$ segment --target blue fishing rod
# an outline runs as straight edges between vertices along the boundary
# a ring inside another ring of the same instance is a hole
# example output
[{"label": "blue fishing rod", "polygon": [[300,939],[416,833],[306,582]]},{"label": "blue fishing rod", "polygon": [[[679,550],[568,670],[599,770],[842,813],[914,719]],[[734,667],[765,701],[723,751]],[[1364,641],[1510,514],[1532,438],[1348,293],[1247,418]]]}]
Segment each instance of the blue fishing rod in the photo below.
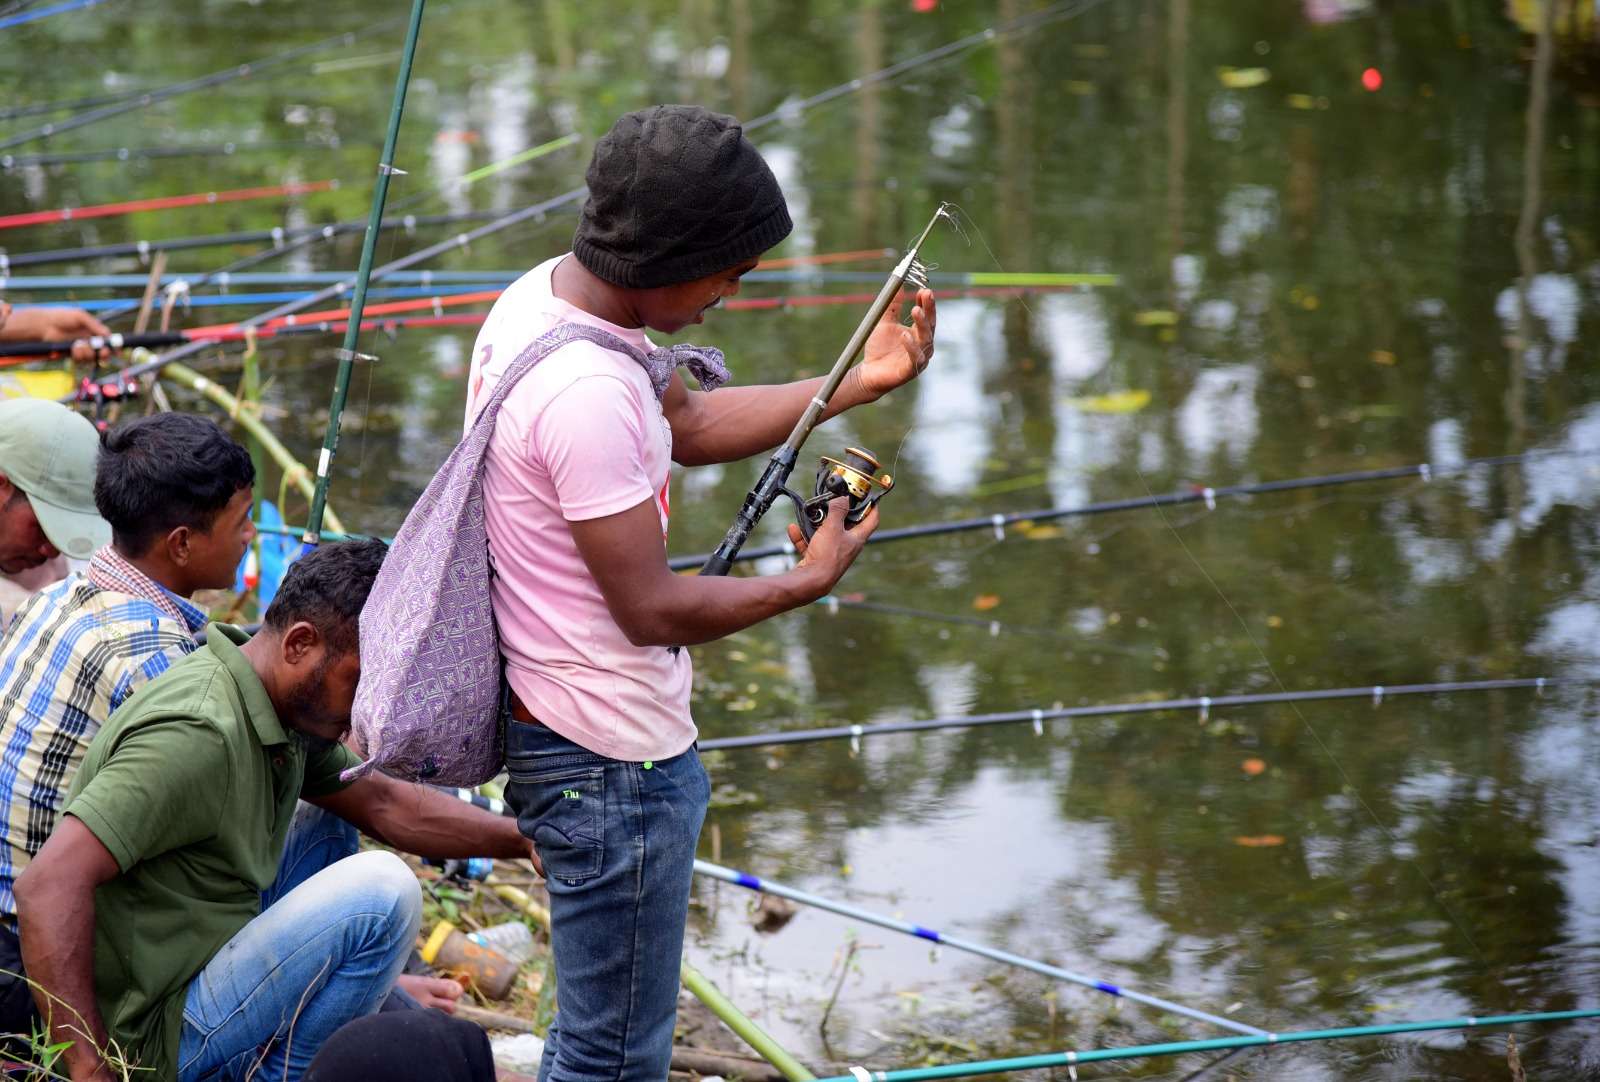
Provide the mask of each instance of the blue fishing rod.
[{"label": "blue fishing rod", "polygon": [[1102,980],[892,917],[698,859],[693,863],[696,874],[799,903],[1043,975],[1052,979],[1078,985],[1243,1034],[1262,1035],[1266,1030]]}]

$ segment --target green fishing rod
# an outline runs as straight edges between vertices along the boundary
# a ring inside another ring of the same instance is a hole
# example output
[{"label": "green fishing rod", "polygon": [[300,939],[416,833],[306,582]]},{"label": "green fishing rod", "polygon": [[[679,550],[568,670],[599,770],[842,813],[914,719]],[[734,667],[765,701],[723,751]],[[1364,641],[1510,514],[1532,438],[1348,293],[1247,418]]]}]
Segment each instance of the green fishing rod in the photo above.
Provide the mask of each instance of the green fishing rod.
[{"label": "green fishing rod", "polygon": [[388,127],[377,171],[376,182],[351,301],[348,325],[342,347],[338,352],[339,364],[330,406],[330,417],[316,471],[316,483],[302,543],[308,548],[316,546],[319,540],[327,499],[331,462],[337,449],[343,413],[355,360],[361,356],[356,350],[361,328],[361,322],[390,180],[396,170],[393,164],[401,121],[426,0],[414,0],[396,84]]},{"label": "green fishing rod", "polygon": [[726,575],[755,527],[781,495],[794,503],[801,532],[808,539],[826,516],[829,501],[843,495],[850,500],[844,526],[855,526],[893,486],[893,476],[879,471],[881,465],[871,453],[858,448],[848,448],[843,459],[822,458],[812,497],[807,500],[787,487],[802,445],[820,422],[828,404],[891,303],[908,281],[917,289],[927,288],[927,271],[917,256],[938,221],[950,218],[949,204],[941,204],[915,242],[908,248],[868,308],[816,395],[812,398],[786,440],[773,453],[755,486],[751,489],[720,545],[705,561],[698,574],[714,576]]}]

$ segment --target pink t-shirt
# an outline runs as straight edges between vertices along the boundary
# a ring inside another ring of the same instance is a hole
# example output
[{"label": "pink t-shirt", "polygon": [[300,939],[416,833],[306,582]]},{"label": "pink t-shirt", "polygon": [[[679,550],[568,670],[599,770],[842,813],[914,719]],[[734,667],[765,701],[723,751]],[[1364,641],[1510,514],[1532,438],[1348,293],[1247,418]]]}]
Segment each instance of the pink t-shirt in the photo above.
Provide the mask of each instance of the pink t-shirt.
[{"label": "pink t-shirt", "polygon": [[[486,456],[484,492],[493,581],[492,598],[508,682],[540,722],[593,752],[627,761],[665,759],[684,752],[697,737],[689,705],[692,673],[688,652],[632,645],[618,627],[566,524],[608,516],[654,499],[665,537],[668,525],[671,431],[645,371],[632,357],[577,340],[547,357],[521,379],[501,408]],[[642,331],[610,324],[552,295],[551,275],[560,257],[539,265],[512,284],[494,305],[475,343],[468,388],[467,420],[474,418],[485,393],[528,345],[562,321],[596,326],[645,351],[654,348]]]}]

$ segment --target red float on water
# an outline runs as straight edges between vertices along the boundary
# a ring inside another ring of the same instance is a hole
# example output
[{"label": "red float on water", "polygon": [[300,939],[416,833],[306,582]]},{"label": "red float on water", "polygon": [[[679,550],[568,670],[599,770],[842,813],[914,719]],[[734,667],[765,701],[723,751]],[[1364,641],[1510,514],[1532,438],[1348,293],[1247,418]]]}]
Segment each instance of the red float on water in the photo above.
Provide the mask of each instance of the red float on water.
[{"label": "red float on water", "polygon": [[1380,71],[1372,66],[1363,71],[1361,78],[1362,85],[1368,92],[1377,92],[1383,84],[1383,77]]}]

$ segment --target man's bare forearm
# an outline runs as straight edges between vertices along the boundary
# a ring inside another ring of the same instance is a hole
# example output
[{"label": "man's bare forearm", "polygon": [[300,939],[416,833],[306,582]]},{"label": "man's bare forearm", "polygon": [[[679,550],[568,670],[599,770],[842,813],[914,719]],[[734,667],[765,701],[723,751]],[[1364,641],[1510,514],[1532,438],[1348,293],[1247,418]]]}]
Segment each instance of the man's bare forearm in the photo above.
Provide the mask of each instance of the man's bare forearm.
[{"label": "man's bare forearm", "polygon": [[48,878],[41,882],[37,871],[31,868],[17,884],[19,935],[24,968],[33,984],[34,999],[42,1016],[48,1021],[51,1043],[71,1043],[62,1055],[74,1078],[91,1076],[95,1069],[103,1066],[109,1038],[95,1000],[93,969],[95,903],[93,884],[62,883]]},{"label": "man's bare forearm", "polygon": [[[812,568],[802,566],[781,574],[757,577],[690,576],[670,575],[662,578],[646,604],[629,606],[623,631],[634,645],[690,646],[717,640],[814,601],[827,593],[832,582]],[[620,607],[612,605],[614,616]]]},{"label": "man's bare forearm", "polygon": [[[788,384],[722,388],[714,392],[685,392],[686,400],[667,414],[673,430],[673,457],[679,464],[690,466],[736,461],[771,450],[785,440],[806,408],[822,388],[825,376]],[[862,389],[855,369],[848,373],[822,415],[825,420],[872,399]]]},{"label": "man's bare forearm", "polygon": [[420,856],[438,859],[482,856],[507,859],[528,858],[530,845],[518,830],[514,819],[483,810],[430,787],[406,783],[375,773],[330,796],[311,800],[357,826],[362,832],[393,847]]}]

